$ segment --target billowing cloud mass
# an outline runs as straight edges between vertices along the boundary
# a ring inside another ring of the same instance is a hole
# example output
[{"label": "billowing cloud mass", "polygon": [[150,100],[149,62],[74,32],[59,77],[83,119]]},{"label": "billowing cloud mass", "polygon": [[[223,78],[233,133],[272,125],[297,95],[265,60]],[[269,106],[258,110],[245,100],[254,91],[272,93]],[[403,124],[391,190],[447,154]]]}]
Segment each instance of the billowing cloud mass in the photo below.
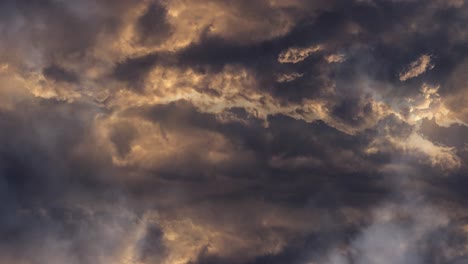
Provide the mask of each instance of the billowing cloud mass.
[{"label": "billowing cloud mass", "polygon": [[467,206],[468,168],[468,2],[461,0],[365,0],[347,1],[273,0],[238,1],[210,0],[75,0],[4,0],[0,2],[0,245],[0,263],[17,264],[450,264],[468,263],[468,213]]}]

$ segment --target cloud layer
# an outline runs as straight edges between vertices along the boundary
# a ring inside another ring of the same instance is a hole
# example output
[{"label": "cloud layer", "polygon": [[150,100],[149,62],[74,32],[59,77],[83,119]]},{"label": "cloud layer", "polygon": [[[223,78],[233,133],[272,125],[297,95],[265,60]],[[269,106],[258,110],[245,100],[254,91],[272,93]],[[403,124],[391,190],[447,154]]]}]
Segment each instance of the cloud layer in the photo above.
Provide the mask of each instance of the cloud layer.
[{"label": "cloud layer", "polygon": [[95,263],[138,264],[357,264],[455,264],[468,262],[468,213],[465,208],[468,165],[468,29],[468,3],[462,0],[398,1],[389,0],[349,1],[262,0],[254,1],[193,0],[83,1],[44,0],[40,1],[8,0],[0,2],[0,173],[0,263],[23,264]]}]

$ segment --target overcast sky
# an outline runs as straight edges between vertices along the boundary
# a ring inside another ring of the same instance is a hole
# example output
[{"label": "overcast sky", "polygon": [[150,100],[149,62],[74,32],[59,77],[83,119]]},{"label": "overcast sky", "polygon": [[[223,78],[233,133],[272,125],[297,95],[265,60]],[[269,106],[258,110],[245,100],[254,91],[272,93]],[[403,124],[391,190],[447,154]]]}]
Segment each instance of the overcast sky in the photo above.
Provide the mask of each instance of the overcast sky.
[{"label": "overcast sky", "polygon": [[467,0],[9,0],[0,0],[0,263],[13,264],[457,264],[468,263],[468,4]]}]

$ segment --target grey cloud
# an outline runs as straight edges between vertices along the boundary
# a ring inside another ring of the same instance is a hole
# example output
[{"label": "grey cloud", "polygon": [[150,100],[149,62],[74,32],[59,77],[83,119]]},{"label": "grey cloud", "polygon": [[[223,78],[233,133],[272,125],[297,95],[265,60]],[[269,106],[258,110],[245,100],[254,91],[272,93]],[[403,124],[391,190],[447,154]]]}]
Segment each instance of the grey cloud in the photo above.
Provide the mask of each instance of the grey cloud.
[{"label": "grey cloud", "polygon": [[128,82],[129,86],[134,88],[138,90],[142,90],[144,82],[148,73],[156,63],[159,57],[155,54],[152,54],[144,56],[135,58],[129,58],[124,61],[118,63],[115,67],[112,75],[119,80]]},{"label": "grey cloud", "polygon": [[43,69],[43,73],[46,77],[51,79],[53,80],[66,82],[73,83],[79,82],[79,78],[76,74],[76,73],[69,71],[59,66],[55,65],[51,65]]},{"label": "grey cloud", "polygon": [[157,2],[155,2],[148,6],[148,7],[144,14],[139,18],[138,23],[137,21],[141,41],[144,43],[148,43],[153,45],[158,44],[165,40],[171,33],[172,29],[170,24],[166,20],[167,11],[164,6]]},{"label": "grey cloud", "polygon": [[[3,36],[0,48],[0,263],[54,263],[269,264],[281,263],[304,264],[396,263],[401,264],[440,263],[465,263],[467,258],[466,189],[467,158],[466,37],[467,4],[462,1],[243,1],[87,1],[7,1],[0,2],[0,30]],[[64,100],[58,92],[72,85],[74,96]]]}]

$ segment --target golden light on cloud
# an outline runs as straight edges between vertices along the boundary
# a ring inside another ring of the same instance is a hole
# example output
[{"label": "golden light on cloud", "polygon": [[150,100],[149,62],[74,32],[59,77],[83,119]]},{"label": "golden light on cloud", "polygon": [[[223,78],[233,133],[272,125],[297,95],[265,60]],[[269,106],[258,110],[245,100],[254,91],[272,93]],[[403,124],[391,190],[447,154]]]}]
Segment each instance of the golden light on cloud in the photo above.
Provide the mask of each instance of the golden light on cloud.
[{"label": "golden light on cloud", "polygon": [[346,56],[343,54],[331,54],[326,56],[325,59],[328,63],[338,63],[342,62],[346,60]]},{"label": "golden light on cloud", "polygon": [[468,77],[467,3],[457,0],[400,1],[214,0],[115,0],[49,1],[0,0],[0,220],[0,255],[0,262],[16,264],[109,264],[199,264],[226,263],[349,264],[353,263],[410,264],[436,260],[441,264],[468,263],[466,195],[464,189],[468,167]]},{"label": "golden light on cloud", "polygon": [[281,83],[286,82],[290,82],[302,77],[304,75],[300,73],[291,73],[289,74],[284,74],[278,75],[276,81]]},{"label": "golden light on cloud", "polygon": [[3,73],[7,71],[9,67],[9,65],[5,63],[1,63],[3,64],[0,64],[0,73]]},{"label": "golden light on cloud", "polygon": [[407,70],[400,73],[399,76],[400,81],[405,81],[409,79],[414,78],[422,74],[428,70],[432,70],[435,66],[431,63],[431,56],[426,54],[424,54],[419,58],[415,61],[411,62]]},{"label": "golden light on cloud", "polygon": [[317,46],[303,47],[292,47],[285,50],[281,52],[278,56],[278,62],[283,63],[294,63],[292,64],[298,63],[303,61],[313,53],[320,51],[323,49],[323,45],[315,45]]},{"label": "golden light on cloud", "polygon": [[448,127],[453,124],[463,124],[463,122],[457,119],[454,114],[447,108],[445,103],[441,97],[438,93],[440,86],[431,86],[427,84],[423,84],[420,90],[420,94],[415,98],[408,98],[407,100],[409,104],[407,122],[414,124],[426,118],[430,120],[434,119],[437,124],[441,126]]}]

